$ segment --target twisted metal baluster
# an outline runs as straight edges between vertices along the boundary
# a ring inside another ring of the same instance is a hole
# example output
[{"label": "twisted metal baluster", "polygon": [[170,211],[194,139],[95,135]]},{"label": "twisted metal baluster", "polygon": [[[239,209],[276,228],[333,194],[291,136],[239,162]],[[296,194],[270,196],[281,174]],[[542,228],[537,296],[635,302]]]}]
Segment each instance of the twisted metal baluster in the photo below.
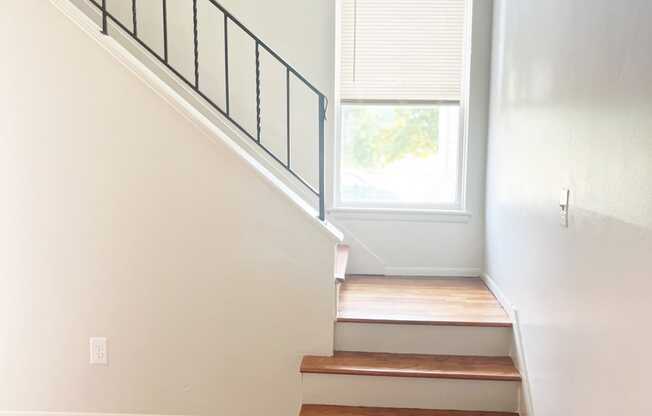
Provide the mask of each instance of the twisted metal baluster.
[{"label": "twisted metal baluster", "polygon": [[164,53],[164,60],[166,64],[168,61],[168,45],[167,22],[167,0],[162,0],[163,30]]},{"label": "twisted metal baluster", "polygon": [[286,67],[286,137],[287,145],[286,143],[287,159],[287,168],[290,169],[291,150],[290,137],[291,128],[290,107],[291,109],[290,102],[290,71],[288,67]]},{"label": "twisted metal baluster", "polygon": [[194,46],[194,65],[195,87],[197,89],[199,89],[199,62],[198,39],[198,31],[197,4],[197,0],[193,0],[193,24]]},{"label": "twisted metal baluster", "polygon": [[106,0],[102,0],[101,6],[102,16],[102,28],[101,33],[105,35],[108,35],[107,16],[106,4]]},{"label": "twisted metal baluster", "polygon": [[230,114],[230,100],[229,95],[230,97],[229,84],[229,63],[228,40],[228,15],[224,12],[224,41],[225,63],[225,98],[226,112],[227,118]]},{"label": "twisted metal baluster", "polygon": [[136,0],[132,0],[132,17],[133,29],[133,33],[134,37],[138,37],[137,22],[137,7]]},{"label": "twisted metal baluster", "polygon": [[257,40],[255,49],[256,65],[256,100],[257,122],[257,140],[260,144],[261,136],[261,99],[260,76],[260,56],[259,43]]}]

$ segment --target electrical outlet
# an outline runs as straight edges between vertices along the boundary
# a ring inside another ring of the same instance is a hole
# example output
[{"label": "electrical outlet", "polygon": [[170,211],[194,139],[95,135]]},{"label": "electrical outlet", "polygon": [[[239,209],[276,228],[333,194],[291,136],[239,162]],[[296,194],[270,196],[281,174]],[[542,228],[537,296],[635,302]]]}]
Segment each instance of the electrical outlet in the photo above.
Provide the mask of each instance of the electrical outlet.
[{"label": "electrical outlet", "polygon": [[90,349],[90,364],[97,365],[108,365],[108,360],[107,339],[103,337],[93,337],[89,339]]}]

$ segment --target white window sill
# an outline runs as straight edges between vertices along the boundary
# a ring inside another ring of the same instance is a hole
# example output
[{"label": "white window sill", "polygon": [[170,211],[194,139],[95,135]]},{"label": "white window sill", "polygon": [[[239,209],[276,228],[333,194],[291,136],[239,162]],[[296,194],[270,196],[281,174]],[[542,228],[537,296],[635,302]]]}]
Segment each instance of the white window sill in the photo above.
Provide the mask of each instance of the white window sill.
[{"label": "white window sill", "polygon": [[472,215],[469,211],[455,210],[429,209],[397,209],[375,208],[349,208],[340,207],[330,209],[326,212],[335,219],[350,220],[387,221],[435,222],[446,223],[468,223],[471,219]]}]

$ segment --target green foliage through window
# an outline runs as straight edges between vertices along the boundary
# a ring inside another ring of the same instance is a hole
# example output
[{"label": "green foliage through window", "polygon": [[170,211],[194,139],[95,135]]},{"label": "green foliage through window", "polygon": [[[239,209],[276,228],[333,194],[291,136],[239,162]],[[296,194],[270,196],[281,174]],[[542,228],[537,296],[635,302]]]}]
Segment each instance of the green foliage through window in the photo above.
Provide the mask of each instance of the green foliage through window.
[{"label": "green foliage through window", "polygon": [[438,151],[438,136],[439,112],[437,106],[402,106],[344,105],[343,110],[343,125],[346,126],[343,136],[344,150],[343,155],[350,166],[364,168],[380,168],[409,156],[426,159]]}]

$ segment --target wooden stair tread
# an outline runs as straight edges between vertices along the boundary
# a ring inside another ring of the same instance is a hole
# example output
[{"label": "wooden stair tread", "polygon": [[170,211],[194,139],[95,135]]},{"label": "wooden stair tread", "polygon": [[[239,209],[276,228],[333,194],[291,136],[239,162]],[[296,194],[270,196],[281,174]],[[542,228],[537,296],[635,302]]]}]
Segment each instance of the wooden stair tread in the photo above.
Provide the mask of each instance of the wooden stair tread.
[{"label": "wooden stair tread", "polygon": [[336,352],[332,357],[316,356],[304,356],[301,365],[301,373],[308,373],[356,375],[400,377],[436,378],[511,381],[520,381],[521,377],[510,357],[490,357],[442,355],[406,354],[360,352]]},{"label": "wooden stair tread", "polygon": [[501,412],[467,411],[443,410],[410,409],[400,408],[353,407],[349,406],[316,405],[302,405],[300,416],[518,416],[517,413]]},{"label": "wooden stair tread", "polygon": [[464,277],[452,278],[415,277],[347,276],[346,281],[341,285],[339,296],[337,322],[442,325],[501,327],[511,327],[512,323],[508,316],[494,296],[481,279]]},{"label": "wooden stair tread", "polygon": [[338,244],[336,249],[335,266],[335,279],[339,282],[343,282],[345,278],[346,271],[350,249],[348,245],[342,244]]}]

